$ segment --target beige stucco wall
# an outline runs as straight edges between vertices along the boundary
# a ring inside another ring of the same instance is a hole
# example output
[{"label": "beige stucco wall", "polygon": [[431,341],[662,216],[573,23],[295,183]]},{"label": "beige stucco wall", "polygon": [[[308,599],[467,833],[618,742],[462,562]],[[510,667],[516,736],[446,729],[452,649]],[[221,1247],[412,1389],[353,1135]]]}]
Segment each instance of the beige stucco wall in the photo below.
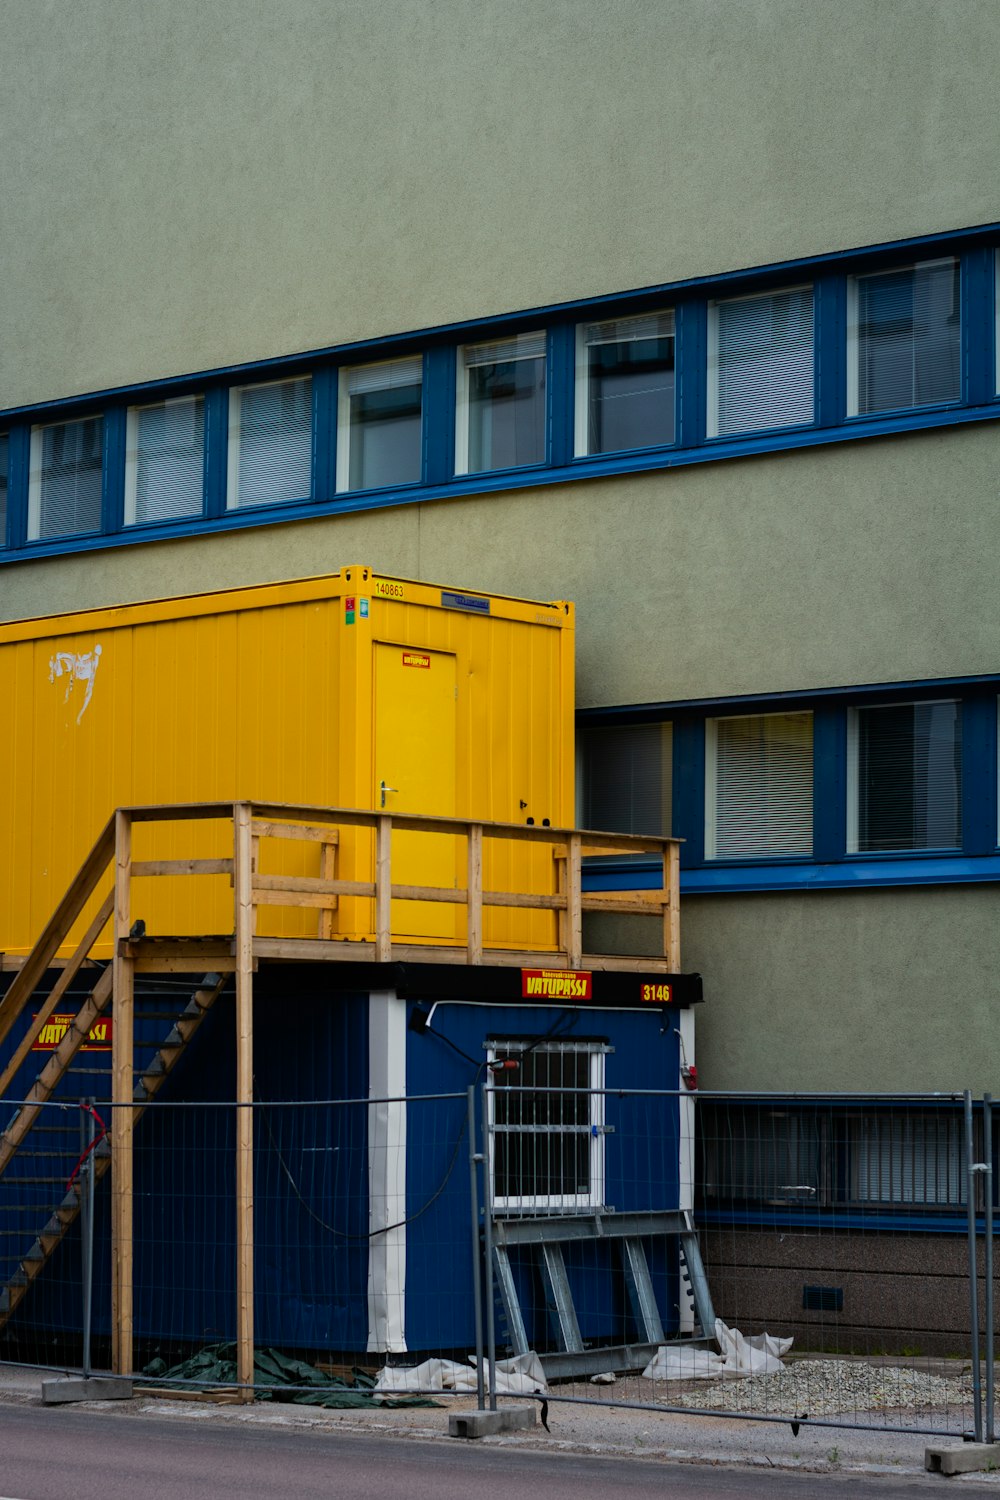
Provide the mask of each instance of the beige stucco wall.
[{"label": "beige stucco wall", "polygon": [[527,0],[173,0],[10,0],[3,8],[4,89],[0,92],[3,210],[0,220],[0,408],[165,375],[818,252],[1000,219],[999,17],[995,0]]},{"label": "beige stucco wall", "polygon": [[0,569],[0,617],[9,618],[314,573],[361,561],[381,571],[532,597],[573,599],[578,606],[578,701],[584,705],[641,702],[994,672],[1000,669],[1000,611],[996,608],[1000,515],[995,499],[1000,457],[1000,429],[990,423],[627,477],[456,499],[11,565]]}]

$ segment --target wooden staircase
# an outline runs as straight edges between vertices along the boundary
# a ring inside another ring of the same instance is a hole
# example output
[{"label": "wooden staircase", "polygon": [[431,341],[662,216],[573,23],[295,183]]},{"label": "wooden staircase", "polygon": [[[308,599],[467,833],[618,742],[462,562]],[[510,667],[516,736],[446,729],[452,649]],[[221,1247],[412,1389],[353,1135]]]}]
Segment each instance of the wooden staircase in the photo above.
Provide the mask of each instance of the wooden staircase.
[{"label": "wooden staircase", "polygon": [[[15,1198],[19,1189],[30,1188],[38,1203],[0,1202],[0,1326],[2,1330],[81,1212],[79,1133],[76,1117],[84,1096],[96,1096],[99,1107],[110,1090],[110,1065],[77,1069],[73,1065],[94,1024],[106,1008],[111,996],[110,969],[105,970],[0,1136],[0,1177],[6,1175]],[[181,1010],[174,1016],[153,1015],[170,1021],[170,1030],[137,1072],[134,1087],[133,1124],[159,1092],[226,985],[227,975],[207,974]],[[102,1132],[93,1149],[94,1184],[106,1176],[111,1164],[110,1139]],[[35,1236],[17,1221],[36,1212],[43,1225]],[[137,993],[138,1015],[143,1016],[141,993]],[[56,1099],[61,1108],[50,1108]]]},{"label": "wooden staircase", "polygon": [[[151,1011],[145,1002],[157,999],[156,986],[146,991],[130,982],[122,993],[129,1036],[124,1063],[126,1082],[114,1088],[115,1054],[93,1053],[103,1060],[95,1066],[76,1061],[94,1027],[112,1004],[116,964],[96,965],[90,954],[112,920],[116,946],[129,928],[127,905],[122,899],[120,813],[107,824],[0,1002],[0,1049],[27,1013],[31,1018],[0,1072],[0,1108],[11,1107],[10,1090],[53,1016],[73,1011],[73,1018],[24,1097],[18,1100],[0,1135],[0,1177],[5,1191],[0,1199],[0,1329],[6,1324],[81,1212],[78,1114],[84,1097],[127,1102],[117,1113],[115,1133],[121,1135],[124,1115],[129,1130],[158,1093],[226,985],[231,964],[204,976],[181,1006]],[[47,994],[40,988],[70,933],[92,908],[93,916]],[[112,1163],[111,1140],[103,1134],[92,1151],[95,1181],[107,1174]],[[148,1027],[162,1021],[168,1028],[155,1043],[133,1042],[133,1017],[138,1014]],[[97,902],[99,888],[108,878],[110,865],[114,871],[114,886]],[[91,982],[80,998],[80,978]]]}]

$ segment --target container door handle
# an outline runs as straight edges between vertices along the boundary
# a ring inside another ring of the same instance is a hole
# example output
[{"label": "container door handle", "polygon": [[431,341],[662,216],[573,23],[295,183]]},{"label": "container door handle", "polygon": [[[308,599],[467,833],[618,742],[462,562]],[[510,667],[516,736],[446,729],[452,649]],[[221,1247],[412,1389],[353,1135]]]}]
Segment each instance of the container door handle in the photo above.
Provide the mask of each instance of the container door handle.
[{"label": "container door handle", "polygon": [[380,783],[381,807],[384,808],[386,804],[386,792],[398,792],[398,789],[390,786],[383,780]]}]

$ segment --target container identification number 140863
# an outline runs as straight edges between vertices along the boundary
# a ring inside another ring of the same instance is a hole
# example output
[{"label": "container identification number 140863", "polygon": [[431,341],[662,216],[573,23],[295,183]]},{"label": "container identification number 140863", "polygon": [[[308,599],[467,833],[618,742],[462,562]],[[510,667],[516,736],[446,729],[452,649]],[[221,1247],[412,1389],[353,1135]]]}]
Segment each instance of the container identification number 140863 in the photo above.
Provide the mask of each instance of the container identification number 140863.
[{"label": "container identification number 140863", "polygon": [[404,585],[399,582],[376,578],[372,580],[373,590],[375,596],[400,600],[405,597]]}]

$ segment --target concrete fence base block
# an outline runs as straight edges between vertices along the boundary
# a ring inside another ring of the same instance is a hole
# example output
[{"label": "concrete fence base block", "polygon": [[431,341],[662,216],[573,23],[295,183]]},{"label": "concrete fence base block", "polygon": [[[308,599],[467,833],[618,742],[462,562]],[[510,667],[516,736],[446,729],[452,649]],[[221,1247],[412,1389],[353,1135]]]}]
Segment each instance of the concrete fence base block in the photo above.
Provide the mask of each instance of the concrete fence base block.
[{"label": "concrete fence base block", "polygon": [[42,1382],[42,1404],[56,1404],[81,1401],[131,1399],[133,1394],[133,1383],[131,1379],[111,1376],[86,1377],[82,1376],[70,1376]]},{"label": "concrete fence base block", "polygon": [[449,1414],[449,1436],[470,1439],[529,1429],[536,1425],[536,1412],[534,1406],[504,1407],[495,1411],[483,1410]]},{"label": "concrete fence base block", "polygon": [[928,1447],[925,1451],[925,1470],[947,1476],[973,1472],[1000,1470],[1000,1443],[964,1443],[952,1446]]}]

